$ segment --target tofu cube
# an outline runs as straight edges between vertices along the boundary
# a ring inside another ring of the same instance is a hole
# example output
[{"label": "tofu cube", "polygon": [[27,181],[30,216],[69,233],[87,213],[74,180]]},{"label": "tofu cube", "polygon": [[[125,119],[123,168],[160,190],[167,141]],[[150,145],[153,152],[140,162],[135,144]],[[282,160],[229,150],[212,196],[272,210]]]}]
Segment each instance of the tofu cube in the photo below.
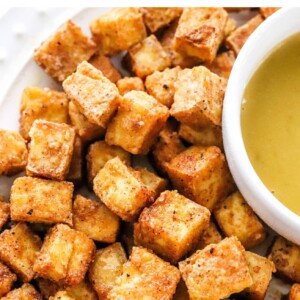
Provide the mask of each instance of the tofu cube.
[{"label": "tofu cube", "polygon": [[164,191],[151,207],[143,209],[138,221],[134,227],[134,237],[136,244],[141,245],[152,250],[162,257],[170,261],[174,264],[190,250],[194,247],[200,237],[202,232],[208,227],[209,223],[210,214],[209,210],[190,200],[181,195],[176,191]]},{"label": "tofu cube", "polygon": [[228,16],[227,12],[222,8],[208,8],[210,7],[198,8],[195,7],[191,8],[185,8],[179,20],[178,26],[176,30],[174,48],[178,51],[182,52],[189,56],[194,56],[203,61],[212,61],[215,59],[217,52],[224,37],[224,31]]},{"label": "tofu cube", "polygon": [[105,130],[103,127],[96,125],[90,122],[79,110],[75,104],[71,101],[69,103],[69,114],[71,122],[76,132],[84,142],[88,142],[100,138],[104,136]]},{"label": "tofu cube", "polygon": [[119,299],[133,300],[140,299],[165,300],[171,300],[175,292],[178,283],[180,279],[180,275],[177,268],[164,261],[145,248],[139,247],[134,247],[130,256],[130,260],[123,265],[123,274],[117,278],[114,286],[107,297],[112,300]]},{"label": "tofu cube", "polygon": [[253,282],[251,286],[245,289],[244,292],[247,296],[247,299],[257,300],[261,300],[265,299],[266,292],[270,282],[272,278],[272,273],[276,270],[273,262],[264,257],[258,255],[254,253],[246,251],[245,255]]},{"label": "tofu cube", "polygon": [[72,225],[72,208],[73,184],[69,182],[57,181],[28,177],[18,177],[14,182],[11,191],[10,204],[11,202],[11,218],[15,221],[20,221],[40,223],[64,223]]},{"label": "tofu cube", "polygon": [[259,8],[260,12],[260,13],[265,19],[269,17],[281,8],[277,7],[261,7]]},{"label": "tofu cube", "polygon": [[11,289],[13,284],[17,279],[17,276],[13,273],[10,271],[8,267],[4,265],[0,262],[0,298],[7,294]]},{"label": "tofu cube", "polygon": [[166,26],[181,15],[182,11],[182,8],[174,7],[144,7],[139,9],[142,12],[145,25],[147,26],[152,33]]},{"label": "tofu cube", "polygon": [[76,299],[68,295],[69,294],[65,291],[58,291],[54,296],[49,298],[49,300],[76,300]]},{"label": "tofu cube", "polygon": [[13,175],[24,170],[26,166],[27,162],[28,153],[25,141],[19,133],[11,131],[5,130],[0,129],[0,175],[9,175],[7,176]]},{"label": "tofu cube", "polygon": [[73,102],[84,116],[92,123],[105,128],[111,117],[117,108],[120,96],[116,85],[103,75],[104,74],[100,71],[84,60],[77,68],[77,71],[68,77],[63,83],[63,87],[68,96]]},{"label": "tofu cube", "polygon": [[59,28],[55,33],[55,34],[42,43],[40,47],[35,50],[34,54],[34,58],[38,65],[39,65],[52,77],[57,81],[61,82],[67,78],[71,74],[75,71],[78,64],[85,60],[87,60],[96,52],[96,44],[86,36],[83,33],[80,27],[79,27],[70,20],[69,20]]},{"label": "tofu cube", "polygon": [[149,151],[159,133],[164,127],[169,115],[168,109],[146,93],[139,91],[132,91],[123,96],[117,113],[109,125],[106,133],[105,140],[109,145],[114,145],[122,147],[125,150],[133,154],[147,154]]},{"label": "tofu cube", "polygon": [[210,125],[215,125],[220,126],[222,119],[222,112],[223,102],[227,81],[223,78],[213,73],[203,66],[199,66],[181,71],[176,82],[175,87],[174,102],[169,113],[178,120],[183,123],[196,128],[199,127],[204,127]]},{"label": "tofu cube", "polygon": [[105,248],[97,250],[93,261],[89,269],[89,278],[92,284],[100,299],[108,299],[108,294],[115,284],[116,279],[122,274],[123,266],[127,259],[124,249],[120,243],[115,243]]},{"label": "tofu cube", "polygon": [[111,82],[115,83],[119,80],[121,79],[121,75],[114,65],[111,62],[109,58],[99,52],[93,56],[89,61],[90,65],[91,64],[102,72],[104,76],[108,78]]},{"label": "tofu cube", "polygon": [[68,285],[78,285],[84,278],[89,265],[92,260],[94,252],[96,247],[92,240],[87,237],[84,233],[72,229],[68,226],[63,224],[58,224],[51,228],[46,236],[42,247],[36,258],[33,268],[39,277],[51,280],[60,283]]},{"label": "tofu cube", "polygon": [[1,194],[0,196],[0,231],[3,226],[8,220],[10,216],[10,205]]},{"label": "tofu cube", "polygon": [[73,152],[67,176],[66,175],[66,180],[73,182],[75,184],[80,184],[82,180],[83,158],[83,143],[81,139],[78,135],[76,135],[75,140]]},{"label": "tofu cube", "polygon": [[116,83],[120,94],[123,95],[124,95],[129,92],[134,90],[139,91],[145,91],[144,84],[141,78],[137,77],[125,77],[121,79]]},{"label": "tofu cube", "polygon": [[19,288],[15,289],[10,292],[5,296],[0,299],[2,300],[26,300],[42,300],[42,298],[41,296],[35,289],[31,284],[25,283]]},{"label": "tofu cube", "polygon": [[150,35],[142,41],[140,43],[136,44],[129,49],[128,54],[128,58],[133,71],[138,77],[143,78],[157,71],[161,71],[171,66],[171,60],[167,52],[163,48],[159,41],[157,39],[155,35]]},{"label": "tofu cube", "polygon": [[300,298],[300,284],[298,283],[294,283],[291,288],[289,294],[289,300],[299,300]]},{"label": "tofu cube", "polygon": [[245,43],[249,37],[255,30],[263,21],[264,20],[260,14],[258,14],[246,23],[239,27],[234,31],[227,37],[225,42],[227,47],[232,50],[233,50],[236,56],[237,56],[240,51]]},{"label": "tofu cube", "polygon": [[90,24],[90,29],[92,33],[94,41],[98,44],[101,53],[105,55],[111,56],[115,55],[121,51],[127,50],[133,45],[144,39],[146,36],[146,30],[144,24],[142,15],[137,8],[115,8],[103,14],[95,20]]},{"label": "tofu cube", "polygon": [[256,215],[252,209],[246,202],[240,192],[235,192],[222,201],[216,205],[213,213],[219,226],[226,236],[235,236],[239,239],[243,246],[247,249],[251,248],[260,244],[265,240],[266,236],[266,231],[262,223]]},{"label": "tofu cube", "polygon": [[120,225],[120,221],[118,217],[112,212],[103,204],[97,201],[91,200],[84,197],[80,195],[77,195],[74,202],[73,207],[73,211],[74,229],[75,229],[84,233],[90,238],[96,241],[102,242],[111,243],[115,242],[119,231]]},{"label": "tofu cube", "polygon": [[[237,24],[234,18],[228,16],[227,22],[226,22],[224,30],[224,36],[226,37],[230,35],[237,27]],[[227,9],[226,7],[225,10]]]},{"label": "tofu cube", "polygon": [[116,146],[112,146],[108,145],[105,141],[99,141],[94,143],[89,146],[88,151],[86,158],[87,164],[88,180],[91,187],[93,187],[93,181],[99,171],[103,168],[107,161],[115,157],[119,157],[120,159],[130,165],[131,155],[127,152],[121,148]]},{"label": "tofu cube", "polygon": [[74,129],[69,125],[45,121],[46,120],[36,120],[32,126],[29,133],[31,140],[27,166],[26,167],[26,175],[47,178],[57,180],[63,180],[66,178],[69,168],[73,153],[76,133]]},{"label": "tofu cube", "polygon": [[77,285],[66,287],[66,291],[68,295],[72,297],[76,300],[78,299],[91,300],[97,300],[99,299],[96,292],[95,291],[92,287],[91,283],[86,279],[85,278],[82,282]]},{"label": "tofu cube", "polygon": [[288,241],[282,237],[278,236],[275,240],[268,258],[274,262],[277,272],[277,274],[284,278],[288,279],[294,282],[300,282],[300,246]]},{"label": "tofu cube", "polygon": [[94,184],[93,188],[95,193],[108,208],[122,219],[125,221],[130,222],[134,221],[138,216],[141,210],[146,206],[153,202],[154,192],[147,187],[140,179],[137,175],[135,171],[122,162],[119,157],[115,157],[107,162],[94,179]]},{"label": "tofu cube", "polygon": [[215,300],[227,298],[232,294],[240,292],[253,284],[253,281],[245,257],[245,251],[238,239],[234,237],[226,238],[217,244],[212,244],[196,252],[190,257],[179,263],[179,268],[181,275],[187,286],[189,294],[191,300],[202,300],[206,299]]},{"label": "tofu cube", "polygon": [[178,76],[181,70],[180,66],[175,68],[169,69],[169,68],[162,71],[161,72],[157,71],[147,77],[145,82],[145,86],[148,94],[152,96],[162,104],[167,106],[169,109],[172,105],[174,100],[174,95],[175,89],[174,85],[177,80]]},{"label": "tofu cube", "polygon": [[12,269],[19,277],[23,282],[28,282],[32,280],[34,276],[33,266],[35,259],[36,254],[39,250],[41,246],[41,242],[40,238],[31,231],[25,223],[19,223],[11,228],[13,229],[3,231],[0,235],[0,260]]},{"label": "tofu cube", "polygon": [[208,147],[192,146],[172,159],[166,166],[167,172],[175,188],[184,196],[206,207],[207,207],[211,212],[217,202],[227,196],[233,189],[233,181],[231,176],[224,156],[219,148],[214,146]]}]

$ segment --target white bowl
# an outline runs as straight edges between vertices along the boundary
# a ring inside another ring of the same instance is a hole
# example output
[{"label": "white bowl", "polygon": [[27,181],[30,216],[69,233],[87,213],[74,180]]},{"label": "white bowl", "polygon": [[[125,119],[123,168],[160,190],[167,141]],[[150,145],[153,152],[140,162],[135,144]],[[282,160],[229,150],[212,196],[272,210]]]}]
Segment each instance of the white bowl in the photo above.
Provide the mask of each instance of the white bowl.
[{"label": "white bowl", "polygon": [[300,245],[300,217],[285,206],[277,199],[273,195],[266,187],[256,173],[248,157],[243,140],[241,129],[240,117],[241,107],[245,87],[253,74],[264,59],[272,50],[273,48],[288,37],[300,31],[300,7],[294,8],[285,8],[280,10],[263,22],[251,36],[242,49],[235,63],[229,80],[224,102],[223,115],[223,135],[225,151],[230,169],[237,185],[239,189],[250,205],[259,216],[265,222],[274,230],[289,240]]}]

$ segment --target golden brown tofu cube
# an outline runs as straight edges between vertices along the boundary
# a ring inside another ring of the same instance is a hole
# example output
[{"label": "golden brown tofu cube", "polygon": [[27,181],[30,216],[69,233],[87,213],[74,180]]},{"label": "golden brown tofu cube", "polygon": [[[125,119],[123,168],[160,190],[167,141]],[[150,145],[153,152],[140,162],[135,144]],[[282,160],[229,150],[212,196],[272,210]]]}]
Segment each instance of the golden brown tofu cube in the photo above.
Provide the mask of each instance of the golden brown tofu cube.
[{"label": "golden brown tofu cube", "polygon": [[175,19],[179,17],[182,12],[182,8],[174,7],[144,7],[139,9],[142,12],[145,25],[147,26],[152,33],[166,26],[170,23]]},{"label": "golden brown tofu cube", "polygon": [[197,57],[203,61],[213,61],[216,56],[219,47],[224,37],[224,31],[228,16],[227,12],[222,8],[211,8],[207,7],[205,8],[185,8],[179,20],[179,23],[175,35],[175,41],[174,46],[175,50],[185,53],[187,55]]},{"label": "golden brown tofu cube", "polygon": [[20,288],[16,289],[15,289],[10,292],[5,296],[0,299],[2,300],[42,300],[42,298],[41,296],[35,289],[31,284],[25,283]]},{"label": "golden brown tofu cube", "polygon": [[63,124],[45,121],[46,120],[36,120],[31,127],[29,134],[31,138],[30,148],[28,158],[28,163],[26,167],[26,176],[34,176],[58,180],[63,180],[66,178],[69,168],[73,153],[76,134],[74,129],[67,124]]},{"label": "golden brown tofu cube", "polygon": [[78,135],[76,135],[75,140],[73,152],[67,176],[66,175],[66,180],[69,181],[73,182],[75,184],[80,184],[82,180],[83,159],[83,143],[81,139]]},{"label": "golden brown tofu cube", "polygon": [[137,43],[146,37],[146,30],[144,24],[142,15],[137,8],[115,8],[103,14],[97,19],[93,21],[90,25],[90,29],[93,35],[94,40],[98,45],[102,54],[110,56],[117,54],[121,51],[127,50],[133,45]]},{"label": "golden brown tofu cube", "polygon": [[219,243],[209,245],[202,250],[199,250],[190,257],[179,263],[179,267],[181,275],[187,286],[189,294],[191,300],[204,300],[208,299],[213,300],[224,299],[234,293],[238,293],[253,284],[253,280],[252,280],[245,256],[245,250],[237,238],[232,237],[230,238],[226,238]]},{"label": "golden brown tofu cube", "polygon": [[34,275],[33,266],[35,259],[36,254],[39,250],[41,245],[41,239],[30,230],[25,223],[19,223],[11,228],[13,229],[3,231],[0,236],[0,257],[1,261],[11,268],[20,278],[23,282],[28,282],[32,279]]},{"label": "golden brown tofu cube", "polygon": [[122,162],[119,157],[115,157],[107,162],[94,179],[94,184],[93,189],[96,194],[107,207],[125,221],[131,222],[135,220],[142,209],[153,201],[154,196],[154,192],[147,187],[140,179],[137,175],[135,171]]},{"label": "golden brown tofu cube", "polygon": [[227,47],[235,52],[235,55],[239,55],[238,54],[249,37],[255,30],[263,21],[262,15],[258,14],[258,15],[254,17],[246,23],[243,25],[239,27],[229,35],[226,39],[226,43]]},{"label": "golden brown tofu cube", "polygon": [[1,195],[0,196],[0,231],[3,226],[8,220],[10,216],[10,204],[6,202],[5,198]]},{"label": "golden brown tofu cube", "polygon": [[206,146],[217,146],[221,148],[223,148],[222,130],[220,126],[207,126],[200,128],[194,128],[188,125],[181,123],[179,129],[178,133],[181,138],[189,143],[193,145]]},{"label": "golden brown tofu cube", "polygon": [[105,141],[110,145],[114,145],[122,147],[125,150],[133,154],[147,154],[149,151],[159,133],[164,127],[169,115],[168,109],[151,96],[144,92],[138,91],[132,91],[123,96],[117,114],[110,123],[106,132]]},{"label": "golden brown tofu cube", "polygon": [[73,184],[69,182],[56,181],[29,177],[18,177],[14,182],[12,187],[10,200],[11,204],[11,216],[12,220],[40,223],[66,223],[72,226],[72,208]]},{"label": "golden brown tofu cube", "polygon": [[268,258],[274,262],[276,269],[278,274],[283,277],[291,280],[294,282],[300,282],[300,246],[288,241],[282,237],[278,236],[275,241],[272,247],[271,252]]},{"label": "golden brown tofu cube", "polygon": [[145,82],[145,86],[148,94],[152,96],[162,104],[170,108],[173,105],[175,88],[174,85],[177,80],[178,76],[182,68],[178,67],[170,69],[166,69],[161,72],[157,71],[147,77]]},{"label": "golden brown tofu cube", "polygon": [[251,248],[260,244],[265,240],[266,236],[266,231],[262,223],[259,219],[255,214],[251,207],[247,204],[240,192],[235,192],[222,201],[218,203],[215,207],[214,211],[214,215],[219,226],[226,236],[235,236],[239,239],[243,246],[247,249]]},{"label": "golden brown tofu cube", "polygon": [[209,223],[210,214],[209,210],[177,193],[177,191],[164,191],[151,207],[143,209],[138,221],[134,227],[134,239],[137,244],[153,250],[159,255],[174,263],[175,263],[191,249],[195,246],[202,232],[208,227]]},{"label": "golden brown tofu cube", "polygon": [[45,41],[44,41],[40,47],[35,50],[34,55],[35,61],[51,76],[56,80],[60,82],[75,71],[78,64],[85,60],[87,60],[93,55],[96,50],[96,44],[86,36],[83,33],[80,27],[79,27],[70,20],[69,20],[59,28],[54,35],[50,37]]},{"label": "golden brown tofu cube", "polygon": [[166,166],[167,172],[175,188],[182,194],[188,198],[206,207],[207,207],[211,212],[217,202],[227,196],[233,190],[233,182],[224,156],[219,148],[214,146],[208,147],[192,146],[172,159]]},{"label": "golden brown tofu cube", "polygon": [[277,7],[260,7],[260,13],[264,18],[268,18],[269,17],[281,8]]},{"label": "golden brown tofu cube", "polygon": [[191,69],[186,69],[181,71],[176,82],[175,87],[174,102],[169,113],[182,123],[195,127],[204,127],[208,125],[221,125],[223,101],[224,96],[227,83],[226,79],[222,78],[208,70],[206,67],[201,66]]},{"label": "golden brown tofu cube", "polygon": [[2,297],[10,291],[14,282],[17,280],[17,276],[13,273],[10,271],[8,267],[4,265],[0,262],[0,299]]},{"label": "golden brown tofu cube", "polygon": [[270,282],[272,278],[272,273],[275,272],[275,267],[273,262],[264,257],[258,255],[254,253],[246,251],[245,255],[253,282],[254,283],[243,292],[247,295],[247,299],[257,300],[261,300],[265,299],[265,295]]},{"label": "golden brown tofu cube", "polygon": [[226,37],[232,33],[237,27],[237,24],[234,18],[230,17],[229,16],[225,25],[224,32],[224,36]]},{"label": "golden brown tofu cube", "polygon": [[63,224],[58,224],[50,229],[45,239],[42,247],[36,258],[33,269],[39,275],[37,276],[57,282],[69,285],[77,285],[83,280],[89,265],[92,260],[95,249],[95,245],[92,240],[87,237],[84,233],[72,229],[68,226]]},{"label": "golden brown tofu cube", "polygon": [[84,116],[92,123],[105,128],[111,117],[117,108],[120,96],[116,85],[103,75],[101,71],[97,69],[84,60],[77,68],[77,71],[68,77],[63,83],[63,87],[68,96],[73,102]]},{"label": "golden brown tofu cube", "polygon": [[0,129],[0,175],[13,175],[24,170],[26,166],[27,162],[28,153],[25,141],[19,133],[11,131],[5,130]]},{"label": "golden brown tofu cube", "polygon": [[94,124],[89,121],[79,110],[75,104],[71,101],[69,103],[69,114],[71,122],[77,133],[83,141],[91,141],[104,136],[105,130],[104,128]]},{"label": "golden brown tofu cube", "polygon": [[106,162],[115,157],[119,157],[123,161],[129,164],[130,163],[131,155],[120,147],[108,145],[105,141],[99,141],[94,143],[89,146],[87,156],[86,156],[88,176],[88,180],[91,187],[93,186],[93,181],[95,177],[98,173],[104,166]]},{"label": "golden brown tofu cube", "polygon": [[130,260],[123,265],[123,271],[122,275],[118,277],[113,288],[107,297],[112,300],[121,299],[132,300],[141,299],[164,300],[171,300],[175,292],[178,283],[180,279],[180,275],[177,268],[164,261],[145,248],[139,247],[134,247],[131,255],[130,256]]},{"label": "golden brown tofu cube", "polygon": [[68,102],[69,102],[65,93],[60,92],[48,89],[48,88],[43,89],[38,87],[33,87],[29,86],[24,89],[21,100],[20,113],[20,132],[24,139],[28,140],[30,139],[29,134],[30,129],[35,120],[40,119],[58,123],[68,123]]},{"label": "golden brown tofu cube", "polygon": [[77,285],[70,286],[66,288],[66,291],[68,295],[72,297],[76,300],[98,300],[98,298],[97,294],[90,283],[87,279],[84,279],[82,282]]},{"label": "golden brown tofu cube", "polygon": [[69,295],[68,294],[66,291],[58,291],[54,296],[49,298],[49,300],[76,300],[76,298],[74,298]]},{"label": "golden brown tofu cube", "polygon": [[89,61],[90,65],[91,64],[102,72],[104,76],[108,78],[111,82],[116,83],[120,78],[121,80],[121,75],[118,70],[114,67],[109,58],[105,56],[100,53],[96,53]]},{"label": "golden brown tofu cube", "polygon": [[125,252],[121,244],[120,243],[116,243],[104,248],[96,251],[95,257],[89,269],[89,278],[92,284],[100,299],[108,299],[108,294],[110,290],[114,287],[116,279],[122,274],[123,265],[127,260]]},{"label": "golden brown tofu cube", "polygon": [[145,91],[144,84],[141,78],[137,77],[125,77],[119,80],[118,79],[117,85],[119,92],[122,95],[124,95],[129,92],[134,90],[139,91]]},{"label": "golden brown tofu cube", "polygon": [[300,300],[300,284],[298,283],[294,283],[296,284],[293,284],[290,290],[289,295],[289,300]]},{"label": "golden brown tofu cube", "polygon": [[80,195],[77,195],[74,202],[73,207],[73,211],[74,229],[75,229],[84,233],[90,238],[97,241],[102,242],[111,243],[115,242],[118,234],[120,225],[120,221],[118,217],[113,213],[103,204],[97,201],[91,200],[84,197]]},{"label": "golden brown tofu cube", "polygon": [[165,51],[160,43],[154,35],[149,36],[139,43],[130,48],[128,52],[128,58],[133,71],[138,77],[143,78],[157,71],[161,71],[166,68],[171,66],[171,60],[167,52]]}]

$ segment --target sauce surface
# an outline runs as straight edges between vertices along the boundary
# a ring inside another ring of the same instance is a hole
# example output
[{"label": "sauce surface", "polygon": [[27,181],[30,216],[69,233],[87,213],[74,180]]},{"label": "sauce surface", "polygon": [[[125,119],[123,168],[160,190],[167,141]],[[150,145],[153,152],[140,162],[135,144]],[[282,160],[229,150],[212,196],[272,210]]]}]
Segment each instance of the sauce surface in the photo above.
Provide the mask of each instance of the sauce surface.
[{"label": "sauce surface", "polygon": [[242,132],[247,152],[250,160],[258,175],[267,187],[274,195],[279,200],[296,214],[300,215],[300,33],[290,37],[284,41],[272,51],[253,75],[245,90],[241,113],[241,120]]}]

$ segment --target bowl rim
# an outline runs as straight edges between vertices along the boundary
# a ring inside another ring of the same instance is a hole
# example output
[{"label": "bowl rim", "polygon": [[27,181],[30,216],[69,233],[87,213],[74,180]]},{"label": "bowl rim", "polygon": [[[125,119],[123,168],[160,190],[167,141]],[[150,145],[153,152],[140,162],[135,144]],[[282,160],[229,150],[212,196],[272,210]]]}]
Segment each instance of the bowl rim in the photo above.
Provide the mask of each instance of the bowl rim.
[{"label": "bowl rim", "polygon": [[[247,154],[242,135],[240,120],[240,115],[242,100],[242,96],[247,83],[260,64],[264,59],[278,44],[297,32],[300,32],[300,7],[290,7],[281,9],[275,13],[261,24],[249,38],[240,52],[233,67],[229,80],[224,100],[222,120],[222,128],[225,154],[234,179],[239,189],[249,204],[262,220],[278,233],[291,241],[300,245],[300,235],[296,235],[300,230],[300,216],[289,209],[276,198],[267,188],[256,173]],[[290,34],[288,28],[299,25],[297,30]],[[266,50],[262,50],[256,45],[263,45],[265,41],[270,46],[265,46]],[[257,53],[257,58],[249,61],[249,57],[253,57],[253,53]],[[257,59],[257,63],[253,62]]]}]

